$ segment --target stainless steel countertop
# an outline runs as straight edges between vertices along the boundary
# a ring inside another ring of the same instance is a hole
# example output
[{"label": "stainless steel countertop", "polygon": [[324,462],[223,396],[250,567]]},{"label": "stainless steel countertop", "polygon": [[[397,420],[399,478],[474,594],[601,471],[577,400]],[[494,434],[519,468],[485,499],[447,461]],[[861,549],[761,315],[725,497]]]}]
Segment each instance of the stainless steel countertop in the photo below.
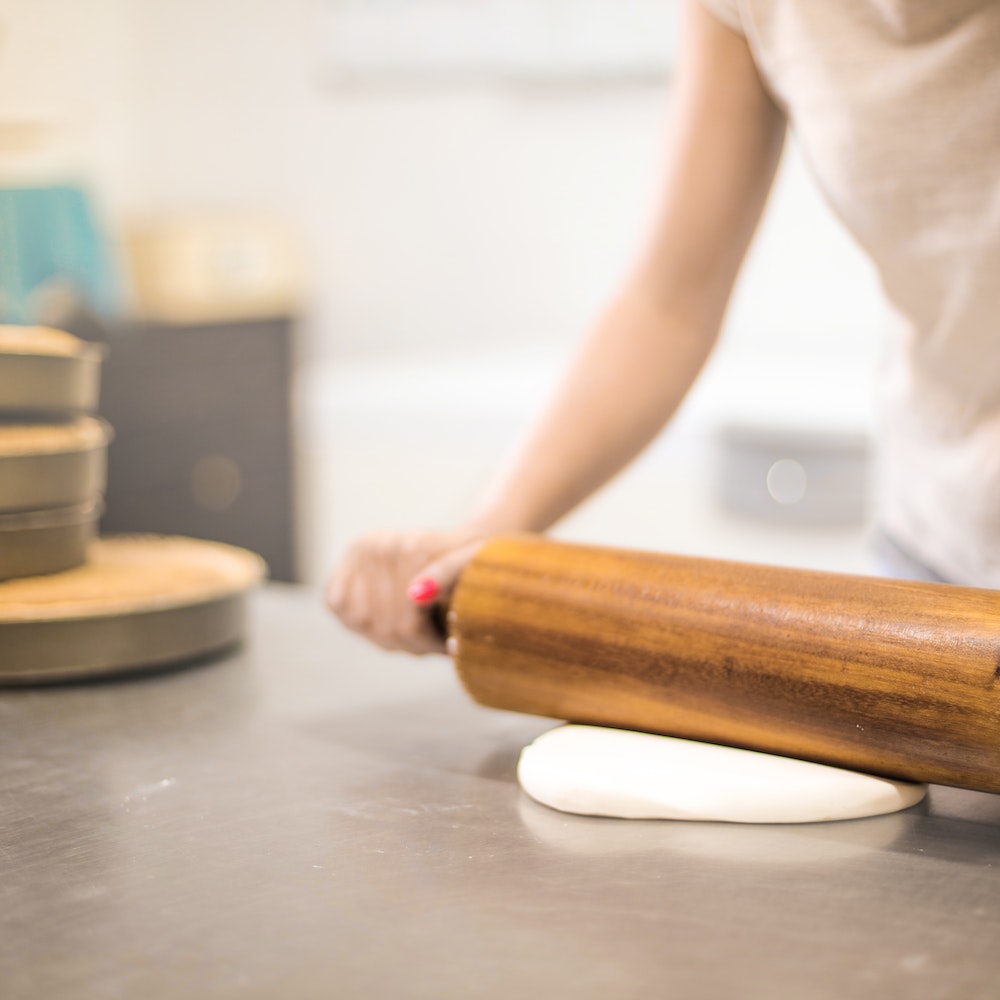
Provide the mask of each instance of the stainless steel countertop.
[{"label": "stainless steel countertop", "polygon": [[225,660],[143,678],[0,693],[0,997],[20,998],[279,998],[679,997],[687,999],[1000,998],[1000,796],[933,787],[928,803],[905,813],[876,819],[791,827],[620,821],[563,816],[522,796],[513,777],[519,749],[552,722],[481,709],[465,699],[445,659],[415,661],[370,649],[335,626],[312,593],[274,586],[253,598],[248,646]]}]

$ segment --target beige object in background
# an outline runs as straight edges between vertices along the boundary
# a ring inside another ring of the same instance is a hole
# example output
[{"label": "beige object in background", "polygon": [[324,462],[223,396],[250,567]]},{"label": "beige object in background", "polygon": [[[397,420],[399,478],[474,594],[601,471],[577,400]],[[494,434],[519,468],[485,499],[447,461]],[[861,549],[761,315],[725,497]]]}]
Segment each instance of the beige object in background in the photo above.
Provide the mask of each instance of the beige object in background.
[{"label": "beige object in background", "polygon": [[200,213],[137,221],[130,226],[127,244],[138,313],[144,318],[172,323],[195,323],[286,315],[298,310],[300,287],[300,270],[295,243],[287,227],[276,219],[249,214],[227,213]]}]

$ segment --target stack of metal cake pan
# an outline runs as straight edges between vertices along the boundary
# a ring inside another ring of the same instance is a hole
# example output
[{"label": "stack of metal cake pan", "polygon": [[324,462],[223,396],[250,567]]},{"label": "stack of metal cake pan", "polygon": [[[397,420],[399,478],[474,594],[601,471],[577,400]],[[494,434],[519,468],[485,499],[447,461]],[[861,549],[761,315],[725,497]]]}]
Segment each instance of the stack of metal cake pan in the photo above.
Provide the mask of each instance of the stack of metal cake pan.
[{"label": "stack of metal cake pan", "polygon": [[102,507],[110,429],[94,416],[97,406],[103,348],[48,328],[0,326],[0,580],[60,572],[83,564],[89,543],[95,534]]},{"label": "stack of metal cake pan", "polygon": [[266,575],[262,559],[250,552],[213,542],[173,537],[144,536],[96,537],[105,488],[110,428],[96,416],[102,348],[51,329],[0,326],[0,684],[77,680],[146,669],[186,661],[226,649],[241,640],[244,628],[244,595]]}]

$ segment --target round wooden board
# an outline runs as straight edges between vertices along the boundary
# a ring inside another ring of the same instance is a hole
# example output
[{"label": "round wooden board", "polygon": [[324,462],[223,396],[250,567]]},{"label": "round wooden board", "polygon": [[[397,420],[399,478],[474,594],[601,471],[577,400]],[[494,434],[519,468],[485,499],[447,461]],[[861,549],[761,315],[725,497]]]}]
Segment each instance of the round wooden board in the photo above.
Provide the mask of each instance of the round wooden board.
[{"label": "round wooden board", "polygon": [[262,560],[253,553],[227,545],[178,537],[123,536],[100,539],[90,547],[87,564],[67,572],[0,582],[0,683],[19,683],[95,677],[156,667],[198,657],[231,646],[243,637],[245,593],[261,581],[266,571]]}]

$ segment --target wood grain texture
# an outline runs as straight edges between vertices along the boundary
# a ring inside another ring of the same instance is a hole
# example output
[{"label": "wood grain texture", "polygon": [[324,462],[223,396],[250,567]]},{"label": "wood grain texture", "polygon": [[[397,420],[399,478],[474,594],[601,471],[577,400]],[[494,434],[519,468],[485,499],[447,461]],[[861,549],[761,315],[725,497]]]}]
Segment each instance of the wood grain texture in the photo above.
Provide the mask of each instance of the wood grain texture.
[{"label": "wood grain texture", "polygon": [[899,778],[1000,792],[1000,592],[558,543],[530,535],[487,542],[463,573],[448,614],[457,671],[469,694],[483,705],[572,721],[653,732],[760,750]]}]

